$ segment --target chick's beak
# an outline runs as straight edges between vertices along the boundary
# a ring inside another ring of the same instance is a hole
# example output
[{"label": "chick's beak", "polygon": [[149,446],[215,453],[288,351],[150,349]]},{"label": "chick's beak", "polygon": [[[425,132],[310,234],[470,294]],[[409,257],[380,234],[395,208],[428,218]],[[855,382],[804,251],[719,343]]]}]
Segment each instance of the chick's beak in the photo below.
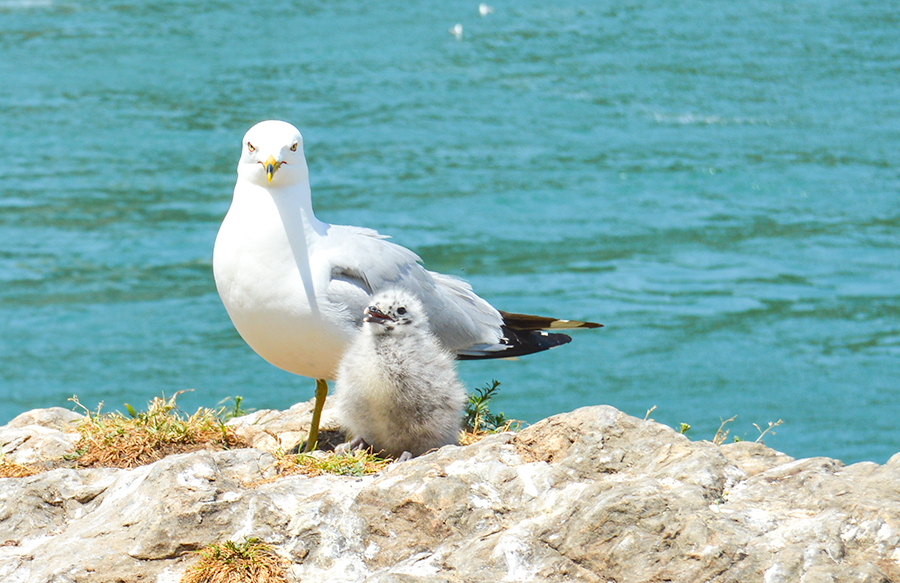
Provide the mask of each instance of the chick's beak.
[{"label": "chick's beak", "polygon": [[270,155],[264,164],[267,176],[268,182],[271,182],[272,178],[274,174],[278,169],[283,162],[276,161],[275,156]]},{"label": "chick's beak", "polygon": [[364,312],[364,321],[369,322],[383,323],[387,321],[393,321],[393,318],[392,318],[374,306],[368,306]]}]

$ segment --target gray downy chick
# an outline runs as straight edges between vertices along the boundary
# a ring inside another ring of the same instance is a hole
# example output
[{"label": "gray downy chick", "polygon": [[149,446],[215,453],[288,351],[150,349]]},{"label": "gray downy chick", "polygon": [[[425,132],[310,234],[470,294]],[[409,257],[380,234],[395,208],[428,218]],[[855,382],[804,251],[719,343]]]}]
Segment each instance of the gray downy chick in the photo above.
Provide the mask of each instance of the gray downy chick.
[{"label": "gray downy chick", "polygon": [[407,459],[458,440],[466,393],[456,374],[454,357],[442,347],[430,329],[423,305],[410,293],[399,289],[392,289],[376,295],[364,313],[362,331],[348,348],[339,365],[335,387],[336,410],[340,423],[349,434],[374,448],[396,458]]}]

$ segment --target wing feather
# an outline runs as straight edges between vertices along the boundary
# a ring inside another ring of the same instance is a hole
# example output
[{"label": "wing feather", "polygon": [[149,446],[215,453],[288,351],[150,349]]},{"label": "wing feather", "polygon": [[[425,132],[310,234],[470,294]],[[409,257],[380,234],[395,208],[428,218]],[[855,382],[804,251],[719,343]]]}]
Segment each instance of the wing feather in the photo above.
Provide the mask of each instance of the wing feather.
[{"label": "wing feather", "polygon": [[328,235],[329,247],[321,251],[331,266],[331,279],[327,291],[329,300],[347,305],[349,312],[356,314],[354,321],[360,319],[371,295],[392,287],[400,287],[413,293],[424,304],[432,330],[447,349],[456,352],[478,344],[494,344],[500,341],[502,320],[500,313],[474,292],[469,284],[461,279],[429,271],[424,268],[418,255],[408,249],[388,241],[374,230],[354,227],[331,225]]}]

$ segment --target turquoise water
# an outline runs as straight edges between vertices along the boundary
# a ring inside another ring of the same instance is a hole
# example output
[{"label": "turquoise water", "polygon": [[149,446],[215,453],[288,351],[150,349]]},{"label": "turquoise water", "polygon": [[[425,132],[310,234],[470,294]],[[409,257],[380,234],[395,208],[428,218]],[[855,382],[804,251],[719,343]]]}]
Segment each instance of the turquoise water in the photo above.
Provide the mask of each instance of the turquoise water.
[{"label": "turquoise water", "polygon": [[[480,17],[477,4],[413,1],[394,7],[367,2],[293,3],[78,2],[61,0],[0,0],[0,423],[29,408],[62,405],[75,393],[88,406],[142,405],[157,394],[193,389],[178,400],[187,411],[241,394],[249,408],[283,408],[312,396],[313,382],[275,369],[254,355],[233,330],[215,291],[211,270],[212,242],[229,203],[242,134],[257,120],[285,118],[303,130],[317,214],[325,221],[374,227],[420,253],[429,268],[466,277],[479,293],[501,309],[601,321],[606,329],[582,332],[566,347],[513,362],[463,363],[460,374],[469,387],[502,381],[494,409],[530,422],[584,405],[609,404],[641,418],[654,405],[653,418],[667,424],[691,423],[690,437],[708,439],[732,415],[731,434],[753,440],[769,422],[785,421],[765,443],[789,454],[882,462],[900,450],[900,365],[900,15],[890,3],[817,1],[576,3],[572,1],[495,3],[495,13]],[[464,26],[460,40],[447,32],[457,22]]]}]

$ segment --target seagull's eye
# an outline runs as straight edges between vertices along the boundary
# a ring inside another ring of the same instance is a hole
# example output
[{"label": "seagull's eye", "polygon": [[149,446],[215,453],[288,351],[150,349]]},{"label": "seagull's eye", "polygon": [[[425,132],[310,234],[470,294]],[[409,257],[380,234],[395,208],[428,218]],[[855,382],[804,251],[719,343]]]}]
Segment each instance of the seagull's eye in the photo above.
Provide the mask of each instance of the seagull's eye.
[{"label": "seagull's eye", "polygon": [[397,311],[399,313],[397,314],[403,315],[407,313],[407,311],[405,307],[399,307]]},{"label": "seagull's eye", "polygon": [[291,147],[290,149],[292,152],[296,152],[297,150],[298,144],[296,141]]},{"label": "seagull's eye", "polygon": [[247,144],[247,148],[250,153],[252,153],[256,151],[256,147],[254,147],[248,140]]}]

